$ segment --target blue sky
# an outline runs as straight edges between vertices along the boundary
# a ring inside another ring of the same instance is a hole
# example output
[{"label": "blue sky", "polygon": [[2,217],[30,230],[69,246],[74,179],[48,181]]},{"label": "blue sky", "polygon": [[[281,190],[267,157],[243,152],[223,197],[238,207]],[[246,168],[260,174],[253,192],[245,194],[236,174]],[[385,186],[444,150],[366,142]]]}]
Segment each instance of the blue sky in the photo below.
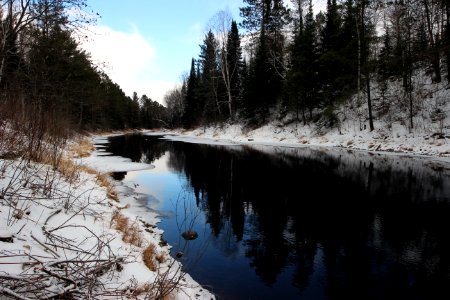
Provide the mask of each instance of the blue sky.
[{"label": "blue sky", "polygon": [[243,6],[242,0],[122,0],[88,0],[89,9],[101,15],[95,27],[91,27],[91,38],[83,43],[83,48],[90,52],[94,61],[103,66],[105,71],[115,82],[119,84],[127,95],[131,95],[134,90],[140,95],[145,94],[151,98],[162,103],[163,97],[166,92],[180,82],[182,74],[189,71],[191,58],[197,58],[200,51],[199,47],[208,29],[207,25],[213,16],[220,10],[228,10],[234,19],[239,20],[239,7]]}]

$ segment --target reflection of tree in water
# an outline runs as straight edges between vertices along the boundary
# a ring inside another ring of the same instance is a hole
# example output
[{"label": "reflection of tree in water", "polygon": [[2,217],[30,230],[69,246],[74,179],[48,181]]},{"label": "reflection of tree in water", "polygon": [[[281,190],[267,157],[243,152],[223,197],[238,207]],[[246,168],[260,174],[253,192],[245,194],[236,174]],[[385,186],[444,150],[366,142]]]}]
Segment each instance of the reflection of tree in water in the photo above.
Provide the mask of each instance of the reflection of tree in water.
[{"label": "reflection of tree in water", "polygon": [[127,172],[113,172],[111,175],[114,180],[120,181],[124,179],[127,174]]},{"label": "reflection of tree in water", "polygon": [[107,151],[113,153],[116,155],[130,158],[134,162],[151,163],[156,160],[160,158],[168,149],[168,143],[159,139],[159,137],[149,136],[145,136],[138,134],[130,134],[124,135],[111,137],[108,139],[112,142],[108,146]]},{"label": "reflection of tree in water", "polygon": [[[447,240],[450,235],[450,211],[447,196],[442,189],[442,176],[438,173],[432,174],[410,170],[405,173],[392,166],[378,170],[374,163],[361,161],[349,164],[344,160],[319,153],[319,160],[301,157],[269,156],[250,149],[239,151],[228,151],[221,147],[175,143],[169,159],[170,167],[186,175],[216,237],[225,241],[219,242],[226,250],[234,240],[230,236],[229,223],[236,241],[243,241],[252,266],[264,282],[269,286],[273,285],[284,268],[289,265],[297,266],[291,282],[303,292],[309,285],[310,277],[317,266],[314,262],[319,246],[323,253],[322,263],[327,295],[331,298],[341,299],[345,297],[382,298],[389,294],[401,297],[422,298],[430,292],[425,286],[430,285],[441,292],[450,282],[446,275],[450,270],[450,249]],[[414,267],[405,263],[405,259],[417,259]],[[446,200],[439,205],[435,198]],[[379,243],[380,234],[383,241]]]},{"label": "reflection of tree in water", "polygon": [[312,274],[318,274],[328,299],[356,298],[361,299],[381,299],[389,297],[417,299],[434,298],[439,293],[450,296],[447,287],[450,283],[450,234],[449,177],[445,170],[435,172],[420,163],[402,166],[402,158],[391,159],[366,156],[362,158],[354,154],[318,151],[292,150],[294,154],[269,155],[249,148],[230,148],[162,141],[152,137],[126,136],[122,143],[114,143],[112,152],[140,161],[151,162],[169,151],[168,166],[186,177],[195,195],[197,204],[203,211],[216,239],[213,243],[227,256],[234,256],[242,245],[256,273],[266,285],[273,286],[288,266],[294,268],[291,281],[301,294],[307,291],[313,280]]}]

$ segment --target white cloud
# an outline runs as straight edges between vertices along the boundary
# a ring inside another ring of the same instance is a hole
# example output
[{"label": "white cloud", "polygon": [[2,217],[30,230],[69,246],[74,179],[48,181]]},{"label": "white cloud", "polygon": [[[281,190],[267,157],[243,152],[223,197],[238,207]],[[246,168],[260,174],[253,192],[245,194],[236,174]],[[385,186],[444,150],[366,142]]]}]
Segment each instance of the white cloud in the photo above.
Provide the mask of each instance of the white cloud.
[{"label": "white cloud", "polygon": [[170,82],[153,79],[158,77],[160,69],[155,60],[157,54],[156,50],[149,41],[145,39],[136,27],[132,27],[131,32],[126,32],[116,31],[109,27],[105,26],[97,26],[89,28],[89,40],[81,42],[81,47],[91,54],[92,59],[95,64],[105,66],[104,70],[114,82],[118,84],[127,95],[131,96],[134,91],[138,93],[139,96],[145,94],[154,100],[162,103],[164,94],[175,85],[175,82]]},{"label": "white cloud", "polygon": [[139,96],[144,94],[153,100],[158,102],[162,104],[165,104],[163,100],[166,93],[170,90],[174,89],[177,84],[176,82],[160,80],[142,80],[134,82],[135,89]]}]

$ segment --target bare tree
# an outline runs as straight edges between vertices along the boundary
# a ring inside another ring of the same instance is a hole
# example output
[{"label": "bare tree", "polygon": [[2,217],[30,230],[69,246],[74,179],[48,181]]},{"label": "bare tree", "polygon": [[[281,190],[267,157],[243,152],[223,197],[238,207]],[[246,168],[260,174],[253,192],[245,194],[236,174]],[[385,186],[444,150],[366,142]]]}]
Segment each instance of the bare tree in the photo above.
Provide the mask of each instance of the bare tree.
[{"label": "bare tree", "polygon": [[436,1],[422,0],[426,22],[428,37],[431,48],[431,62],[434,73],[433,81],[437,83],[441,82],[440,61],[440,51],[438,47],[440,40],[440,26],[441,24],[440,19],[441,13],[439,9],[441,3],[436,3]]}]

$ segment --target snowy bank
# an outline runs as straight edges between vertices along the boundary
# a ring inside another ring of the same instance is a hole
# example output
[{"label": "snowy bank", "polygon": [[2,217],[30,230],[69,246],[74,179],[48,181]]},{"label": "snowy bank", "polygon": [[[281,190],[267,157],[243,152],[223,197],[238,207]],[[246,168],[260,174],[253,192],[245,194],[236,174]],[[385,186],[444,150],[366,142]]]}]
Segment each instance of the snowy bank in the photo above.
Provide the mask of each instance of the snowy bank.
[{"label": "snowy bank", "polygon": [[440,158],[450,158],[450,139],[445,135],[435,135],[424,132],[416,132],[410,133],[402,126],[394,124],[388,133],[380,124],[380,129],[372,131],[366,130],[353,130],[353,127],[331,129],[323,134],[318,133],[313,126],[292,123],[288,125],[283,125],[277,121],[261,127],[250,130],[239,124],[218,126],[191,130],[174,130],[156,133],[144,131],[144,134],[162,134],[167,139],[178,141],[228,145],[262,145],[292,147],[333,147],[382,153],[426,156]]},{"label": "snowy bank", "polygon": [[271,112],[271,121],[266,125],[256,128],[250,128],[240,124],[221,124],[217,126],[202,127],[192,130],[175,130],[164,133],[178,136],[167,138],[192,142],[196,139],[204,144],[208,140],[212,143],[222,142],[244,144],[259,144],[294,147],[305,146],[336,147],[376,152],[384,152],[448,158],[450,154],[450,90],[446,82],[433,83],[423,70],[418,72],[412,77],[414,89],[411,95],[411,100],[405,93],[402,80],[389,80],[386,87],[373,82],[371,88],[374,130],[370,132],[366,100],[363,96],[355,94],[343,103],[336,104],[330,111],[330,116],[325,116],[322,109],[316,109],[309,115],[304,117],[305,124],[301,117],[299,121],[293,113],[283,114],[275,110]]},{"label": "snowy bank", "polygon": [[[134,193],[131,187],[117,185],[119,203],[107,198],[107,187],[101,186],[97,175],[80,171],[76,177],[69,180],[49,166],[18,159],[14,160],[0,159],[0,294],[19,299],[37,299],[59,297],[106,299],[148,299],[169,295],[176,299],[210,299],[215,297],[200,286],[187,274],[182,271],[181,265],[170,256],[168,245],[161,240],[162,231],[157,228],[157,215],[146,210],[142,215],[142,196]],[[81,164],[86,165],[101,172],[112,171],[128,171],[152,167],[145,164],[135,164],[120,158],[111,158],[94,153],[91,157],[75,160]]]}]

